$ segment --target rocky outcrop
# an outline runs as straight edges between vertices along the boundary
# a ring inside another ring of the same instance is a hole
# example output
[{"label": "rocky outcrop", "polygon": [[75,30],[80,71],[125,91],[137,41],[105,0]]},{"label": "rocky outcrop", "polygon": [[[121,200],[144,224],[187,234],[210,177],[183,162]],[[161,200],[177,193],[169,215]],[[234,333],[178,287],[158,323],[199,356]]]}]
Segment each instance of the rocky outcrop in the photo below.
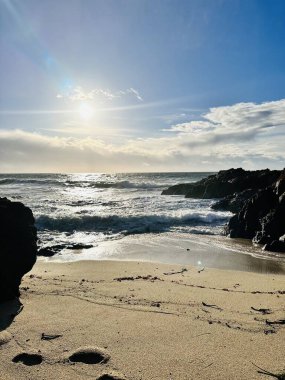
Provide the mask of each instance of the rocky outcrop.
[{"label": "rocky outcrop", "polygon": [[252,189],[246,189],[248,190],[244,190],[239,193],[235,193],[226,197],[221,199],[212,205],[212,209],[222,211],[229,211],[233,213],[238,213],[241,209],[246,201],[250,198],[256,194],[256,190]]},{"label": "rocky outcrop", "polygon": [[232,169],[220,171],[216,174],[207,177],[195,183],[181,184],[172,186],[162,192],[163,195],[185,195],[186,198],[199,198],[204,199],[217,198],[221,198],[250,189],[255,190],[269,186],[277,180],[280,175],[281,171],[270,171],[269,169],[254,171],[246,171],[241,168],[236,169]]},{"label": "rocky outcrop", "polygon": [[283,236],[285,233],[285,169],[275,183],[265,189],[261,189],[244,203],[239,212],[231,218],[226,228],[226,232],[231,237],[239,237],[251,239],[255,243],[264,245],[263,249],[265,250],[279,252],[285,252],[285,243],[283,240]]},{"label": "rocky outcrop", "polygon": [[0,198],[0,302],[19,296],[19,285],[24,274],[30,271],[36,261],[37,247],[36,243],[37,239],[36,229],[34,225],[34,218],[31,210],[19,202],[13,202],[5,198]]},{"label": "rocky outcrop", "polygon": [[195,183],[175,185],[164,191],[163,194],[185,195],[190,198],[222,198],[213,205],[212,208],[218,210],[230,211],[236,214],[230,220],[224,231],[232,238],[241,238],[252,239],[254,243],[260,244],[264,245],[263,249],[272,251],[285,252],[285,243],[282,235],[285,235],[285,169],[281,171],[260,170],[256,171],[246,171],[241,168],[222,171],[201,180]]}]

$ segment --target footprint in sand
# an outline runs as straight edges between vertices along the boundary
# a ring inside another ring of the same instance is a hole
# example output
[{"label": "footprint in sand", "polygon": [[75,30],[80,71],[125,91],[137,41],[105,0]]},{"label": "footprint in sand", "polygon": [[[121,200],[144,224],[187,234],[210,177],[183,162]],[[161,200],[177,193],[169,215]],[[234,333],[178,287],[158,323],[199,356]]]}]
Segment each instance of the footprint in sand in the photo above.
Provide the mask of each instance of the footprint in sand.
[{"label": "footprint in sand", "polygon": [[[82,363],[90,365],[91,364],[103,364],[107,363],[110,359],[110,355],[104,350],[100,348],[96,347],[81,347],[76,350],[68,354],[68,361],[72,363]],[[125,378],[116,374],[106,373],[99,376],[96,380],[124,380]]]},{"label": "footprint in sand", "polygon": [[43,359],[41,355],[39,354],[32,353],[28,353],[24,352],[17,355],[12,359],[12,362],[17,363],[22,363],[25,365],[29,366],[38,365],[42,363]]},{"label": "footprint in sand", "polygon": [[96,379],[98,380],[125,380],[121,377],[119,377],[115,375],[109,374],[105,374],[101,375],[101,376]]},{"label": "footprint in sand", "polygon": [[68,359],[69,361],[74,363],[77,362],[87,364],[102,364],[108,362],[110,358],[110,355],[108,354],[103,350],[99,348],[95,347],[81,347],[69,354]]},{"label": "footprint in sand", "polygon": [[12,339],[12,335],[8,332],[4,330],[0,332],[0,346],[1,346],[7,343]]}]

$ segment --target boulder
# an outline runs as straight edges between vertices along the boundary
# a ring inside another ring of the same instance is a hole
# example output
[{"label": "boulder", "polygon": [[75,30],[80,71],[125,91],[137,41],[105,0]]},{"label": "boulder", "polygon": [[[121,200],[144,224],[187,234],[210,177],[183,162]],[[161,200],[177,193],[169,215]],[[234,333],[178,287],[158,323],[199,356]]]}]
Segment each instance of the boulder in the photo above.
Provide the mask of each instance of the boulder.
[{"label": "boulder", "polygon": [[0,302],[19,296],[19,285],[24,274],[31,270],[36,261],[37,249],[37,233],[34,224],[34,218],[31,210],[19,202],[13,202],[5,198],[0,198],[0,284]]},{"label": "boulder", "polygon": [[38,256],[49,257],[51,257],[58,253],[60,250],[53,249],[53,247],[42,247],[44,248],[40,248],[37,253]]}]

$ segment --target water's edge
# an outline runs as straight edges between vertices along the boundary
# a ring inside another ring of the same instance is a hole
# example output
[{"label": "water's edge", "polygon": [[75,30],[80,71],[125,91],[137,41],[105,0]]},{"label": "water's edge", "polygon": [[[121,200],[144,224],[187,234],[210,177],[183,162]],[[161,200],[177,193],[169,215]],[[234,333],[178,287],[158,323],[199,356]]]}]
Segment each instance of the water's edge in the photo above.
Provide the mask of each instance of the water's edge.
[{"label": "water's edge", "polygon": [[276,267],[278,260],[283,266],[283,257],[276,255],[272,256],[244,242],[229,240],[222,236],[224,226],[231,216],[230,212],[214,211],[211,206],[215,200],[207,199],[194,199],[171,195],[161,195],[162,190],[178,183],[195,182],[214,173],[119,173],[115,174],[93,173],[84,174],[0,174],[0,196],[20,201],[32,209],[36,220],[40,247],[51,247],[55,245],[79,244],[92,245],[92,249],[76,251],[64,249],[53,259],[64,261],[87,259],[111,258],[122,260],[128,259],[180,263],[196,265],[200,262],[210,267],[228,268],[245,270],[257,268]]}]

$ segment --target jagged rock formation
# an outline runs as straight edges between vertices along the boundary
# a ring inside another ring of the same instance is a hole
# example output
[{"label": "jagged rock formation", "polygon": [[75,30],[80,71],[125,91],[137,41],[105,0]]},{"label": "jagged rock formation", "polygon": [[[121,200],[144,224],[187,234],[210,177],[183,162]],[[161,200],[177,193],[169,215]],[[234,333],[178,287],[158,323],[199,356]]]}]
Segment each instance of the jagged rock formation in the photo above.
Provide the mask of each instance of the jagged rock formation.
[{"label": "jagged rock formation", "polygon": [[244,190],[239,193],[235,193],[219,200],[213,204],[211,208],[215,210],[224,211],[229,211],[233,213],[238,213],[241,209],[246,201],[257,193],[255,189],[246,189],[248,190]]},{"label": "jagged rock formation", "polygon": [[241,168],[236,169],[232,169],[220,171],[217,174],[209,176],[195,183],[184,184],[180,184],[172,186],[162,192],[163,195],[185,195],[186,198],[199,198],[203,199],[216,198],[221,198],[250,189],[255,190],[269,186],[277,180],[281,173],[281,171],[276,170],[271,172],[270,169],[254,171],[246,171]]},{"label": "jagged rock formation", "polygon": [[195,183],[175,185],[166,190],[161,194],[185,195],[186,197],[201,198],[224,198],[213,204],[213,209],[220,210],[227,210],[236,214],[230,220],[224,231],[231,237],[253,239],[253,243],[263,244],[265,250],[281,252],[285,252],[285,243],[282,237],[285,233],[285,169],[281,171],[260,170],[256,171],[246,171],[241,168],[221,171],[215,175],[212,175]]},{"label": "jagged rock formation", "polygon": [[24,274],[30,271],[36,261],[37,247],[37,236],[36,229],[34,225],[34,218],[31,210],[19,202],[13,202],[5,198],[0,198],[0,302],[19,296],[19,285]]},{"label": "jagged rock formation", "polygon": [[258,191],[245,202],[238,213],[231,218],[226,228],[226,233],[228,233],[230,237],[241,237],[251,239],[256,243],[260,244],[264,244],[264,250],[281,252],[285,252],[285,241],[279,240],[285,233],[285,169],[276,182],[272,185]]}]

